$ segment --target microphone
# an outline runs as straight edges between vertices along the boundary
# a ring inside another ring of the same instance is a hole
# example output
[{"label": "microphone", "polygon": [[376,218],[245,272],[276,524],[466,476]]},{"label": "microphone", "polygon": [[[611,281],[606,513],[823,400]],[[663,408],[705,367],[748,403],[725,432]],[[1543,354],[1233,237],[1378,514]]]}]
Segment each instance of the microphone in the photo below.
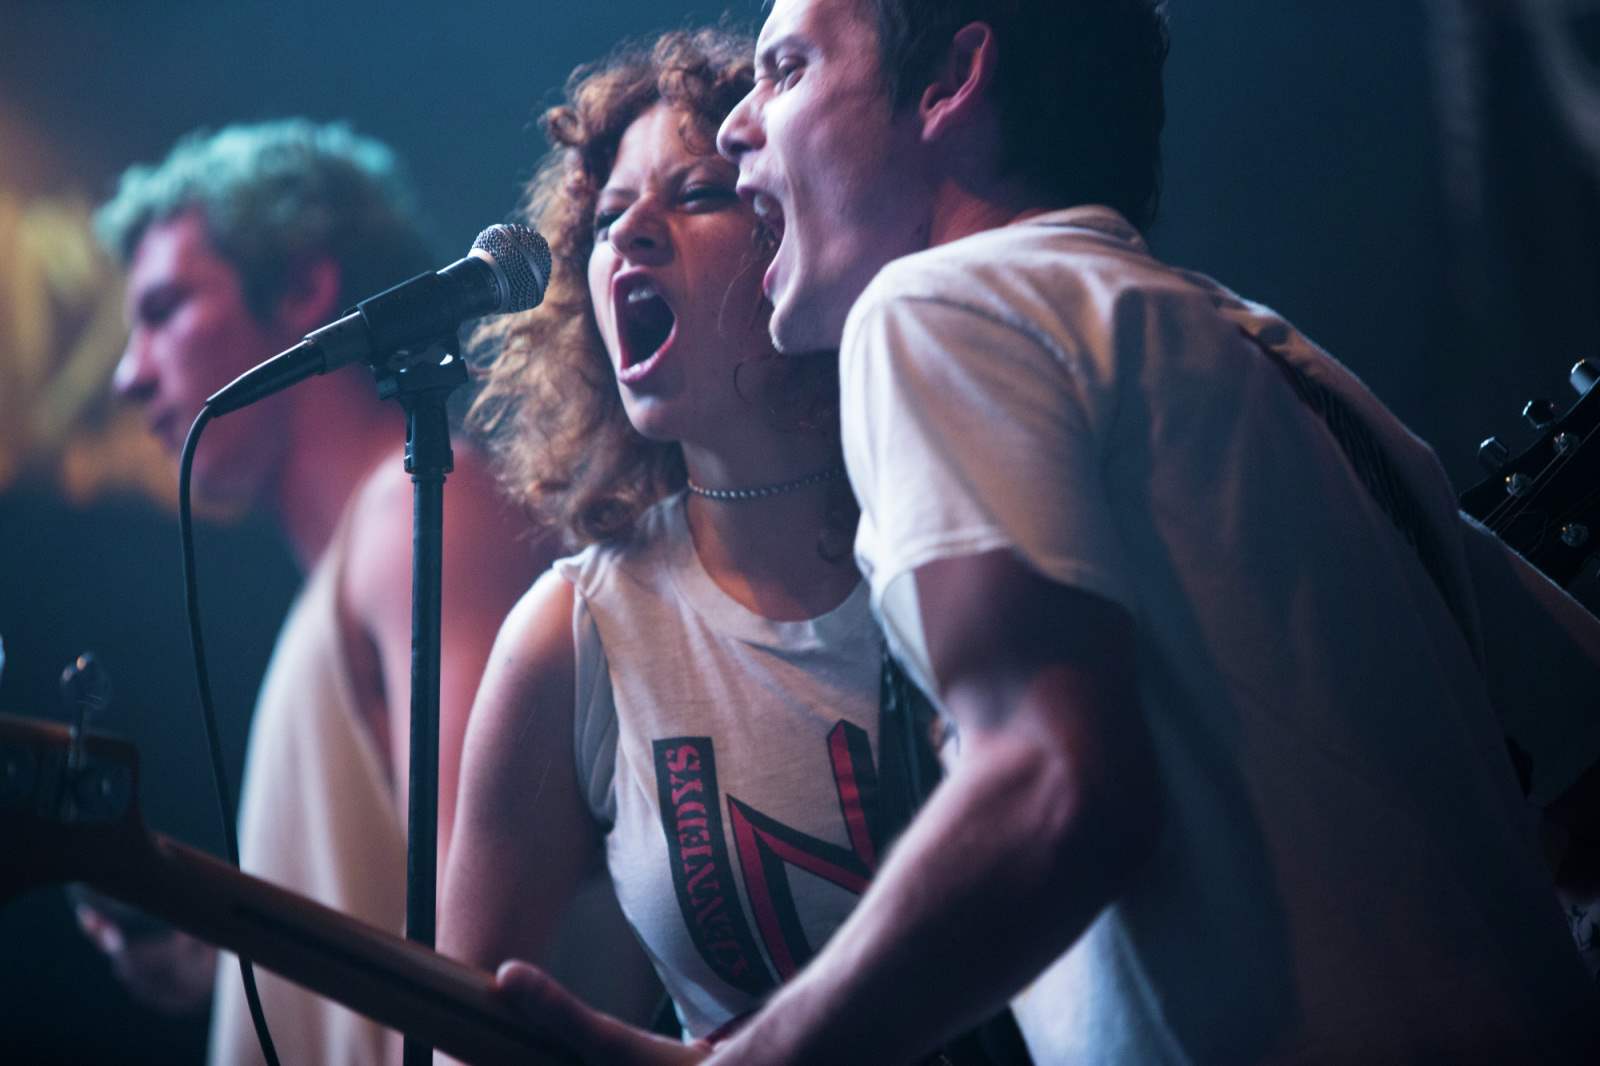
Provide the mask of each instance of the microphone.
[{"label": "microphone", "polygon": [[455,332],[463,322],[480,317],[531,309],[542,301],[551,271],[551,254],[545,239],[532,228],[505,223],[482,230],[467,256],[436,272],[423,273],[358,303],[355,310],[306,336],[301,343],[253,367],[207,399],[206,404],[215,417],[244,407],[313,375],[326,373],[356,361],[385,361],[392,355],[432,344]]}]

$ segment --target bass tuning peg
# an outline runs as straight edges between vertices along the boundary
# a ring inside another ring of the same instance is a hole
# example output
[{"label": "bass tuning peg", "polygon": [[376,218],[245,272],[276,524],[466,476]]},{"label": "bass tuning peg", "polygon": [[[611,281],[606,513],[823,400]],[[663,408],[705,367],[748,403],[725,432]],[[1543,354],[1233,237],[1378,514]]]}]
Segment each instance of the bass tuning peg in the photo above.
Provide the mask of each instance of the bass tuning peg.
[{"label": "bass tuning peg", "polygon": [[1578,360],[1569,371],[1569,380],[1574,390],[1581,396],[1586,394],[1600,379],[1600,370],[1587,360]]},{"label": "bass tuning peg", "polygon": [[104,710],[110,703],[111,687],[109,674],[93,653],[86,651],[78,656],[64,668],[60,681],[61,698],[67,710],[72,713],[92,714]]},{"label": "bass tuning peg", "polygon": [[85,732],[88,720],[92,715],[104,710],[110,704],[111,688],[109,675],[92,652],[83,652],[64,668],[60,681],[61,696],[66,710],[72,717],[71,737],[68,755],[68,767],[75,772],[83,766]]},{"label": "bass tuning peg", "polygon": [[1477,455],[1479,461],[1489,473],[1494,474],[1499,473],[1509,459],[1509,449],[1498,437],[1492,436],[1483,440],[1478,446]]}]

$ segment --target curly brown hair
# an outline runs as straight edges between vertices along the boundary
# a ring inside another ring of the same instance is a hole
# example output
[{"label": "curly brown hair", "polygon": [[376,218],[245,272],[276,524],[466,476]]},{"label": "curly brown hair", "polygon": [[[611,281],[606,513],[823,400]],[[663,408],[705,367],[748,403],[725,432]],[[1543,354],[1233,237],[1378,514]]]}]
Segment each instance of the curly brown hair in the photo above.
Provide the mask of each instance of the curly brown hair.
[{"label": "curly brown hair", "polygon": [[483,383],[468,416],[469,425],[487,438],[505,487],[538,518],[562,530],[573,546],[625,536],[643,510],[686,483],[681,446],[648,440],[634,430],[623,409],[613,371],[596,324],[586,283],[587,263],[594,245],[593,211],[628,126],[659,101],[686,111],[682,133],[695,151],[713,152],[716,127],[753,85],[753,40],[726,28],[668,32],[652,42],[627,42],[601,61],[576,68],[566,84],[564,103],[548,110],[540,122],[553,148],[527,186],[518,214],[547,237],[555,260],[544,304],[532,311],[485,321],[472,335],[471,357]]}]

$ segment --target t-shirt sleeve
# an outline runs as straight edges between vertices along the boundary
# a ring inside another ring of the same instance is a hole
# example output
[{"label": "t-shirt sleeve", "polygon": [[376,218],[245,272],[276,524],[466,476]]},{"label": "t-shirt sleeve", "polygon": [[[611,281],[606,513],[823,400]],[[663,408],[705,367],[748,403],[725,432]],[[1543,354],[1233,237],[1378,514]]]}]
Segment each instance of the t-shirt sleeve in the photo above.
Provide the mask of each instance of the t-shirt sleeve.
[{"label": "t-shirt sleeve", "polygon": [[1600,621],[1534,569],[1479,523],[1463,515],[1461,520],[1482,629],[1485,679],[1503,730],[1533,759],[1532,799],[1542,804],[1555,799],[1592,765],[1600,761]]},{"label": "t-shirt sleeve", "polygon": [[846,459],[863,514],[856,554],[872,586],[874,605],[894,641],[916,661],[920,619],[895,616],[916,606],[908,577],[918,568],[937,560],[1010,548],[1043,576],[1129,606],[1129,591],[1103,482],[1104,440],[1114,409],[1114,391],[1103,369],[1052,348],[1044,337],[974,307],[923,298],[872,299],[870,293],[848,320],[841,357],[842,417]]}]

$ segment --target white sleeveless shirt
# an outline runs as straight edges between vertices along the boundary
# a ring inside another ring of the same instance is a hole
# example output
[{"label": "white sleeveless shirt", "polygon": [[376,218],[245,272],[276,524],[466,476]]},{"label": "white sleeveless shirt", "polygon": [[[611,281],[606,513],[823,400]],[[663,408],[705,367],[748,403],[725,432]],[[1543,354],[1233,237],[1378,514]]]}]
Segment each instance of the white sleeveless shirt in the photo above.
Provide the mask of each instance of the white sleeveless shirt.
[{"label": "white sleeveless shirt", "polygon": [[[363,722],[339,634],[336,607],[338,581],[344,565],[346,515],[329,550],[319,559],[282,628],[265,677],[250,728],[239,816],[241,866],[247,871],[384,929],[399,931],[404,922],[406,833],[386,774],[385,759]],[[385,1059],[385,1037],[381,1025],[257,966],[256,979],[267,1021],[281,1062],[333,1066],[379,1066]],[[264,1062],[249,1014],[235,955],[219,952],[208,1057],[213,1066],[246,1066]]]},{"label": "white sleeveless shirt", "polygon": [[[283,626],[262,686],[250,732],[239,817],[241,859],[244,870],[396,934],[403,932],[406,894],[406,827],[389,779],[385,758],[362,718],[337,619],[337,589],[349,556],[348,509],[328,550],[315,565]],[[598,876],[585,879],[557,931],[546,967],[586,1001],[625,1020],[644,1024],[659,998],[659,989],[633,946],[608,887]],[[280,1062],[300,1066],[382,1066],[387,1056],[385,1031],[381,1025],[258,966],[255,978]],[[254,1066],[264,1061],[246,1003],[235,955],[219,952],[208,1056],[210,1066]]]},{"label": "white sleeveless shirt", "polygon": [[701,567],[689,533],[681,494],[646,512],[628,544],[593,547],[554,566],[577,590],[574,625],[577,660],[576,756],[579,779],[595,817],[606,830],[607,861],[621,906],[677,1006],[683,1027],[696,1039],[754,1008],[813,955],[849,913],[880,861],[884,840],[878,795],[878,691],[881,641],[869,614],[865,585],[858,585],[840,606],[810,621],[776,622],[757,616],[724,593]]}]

